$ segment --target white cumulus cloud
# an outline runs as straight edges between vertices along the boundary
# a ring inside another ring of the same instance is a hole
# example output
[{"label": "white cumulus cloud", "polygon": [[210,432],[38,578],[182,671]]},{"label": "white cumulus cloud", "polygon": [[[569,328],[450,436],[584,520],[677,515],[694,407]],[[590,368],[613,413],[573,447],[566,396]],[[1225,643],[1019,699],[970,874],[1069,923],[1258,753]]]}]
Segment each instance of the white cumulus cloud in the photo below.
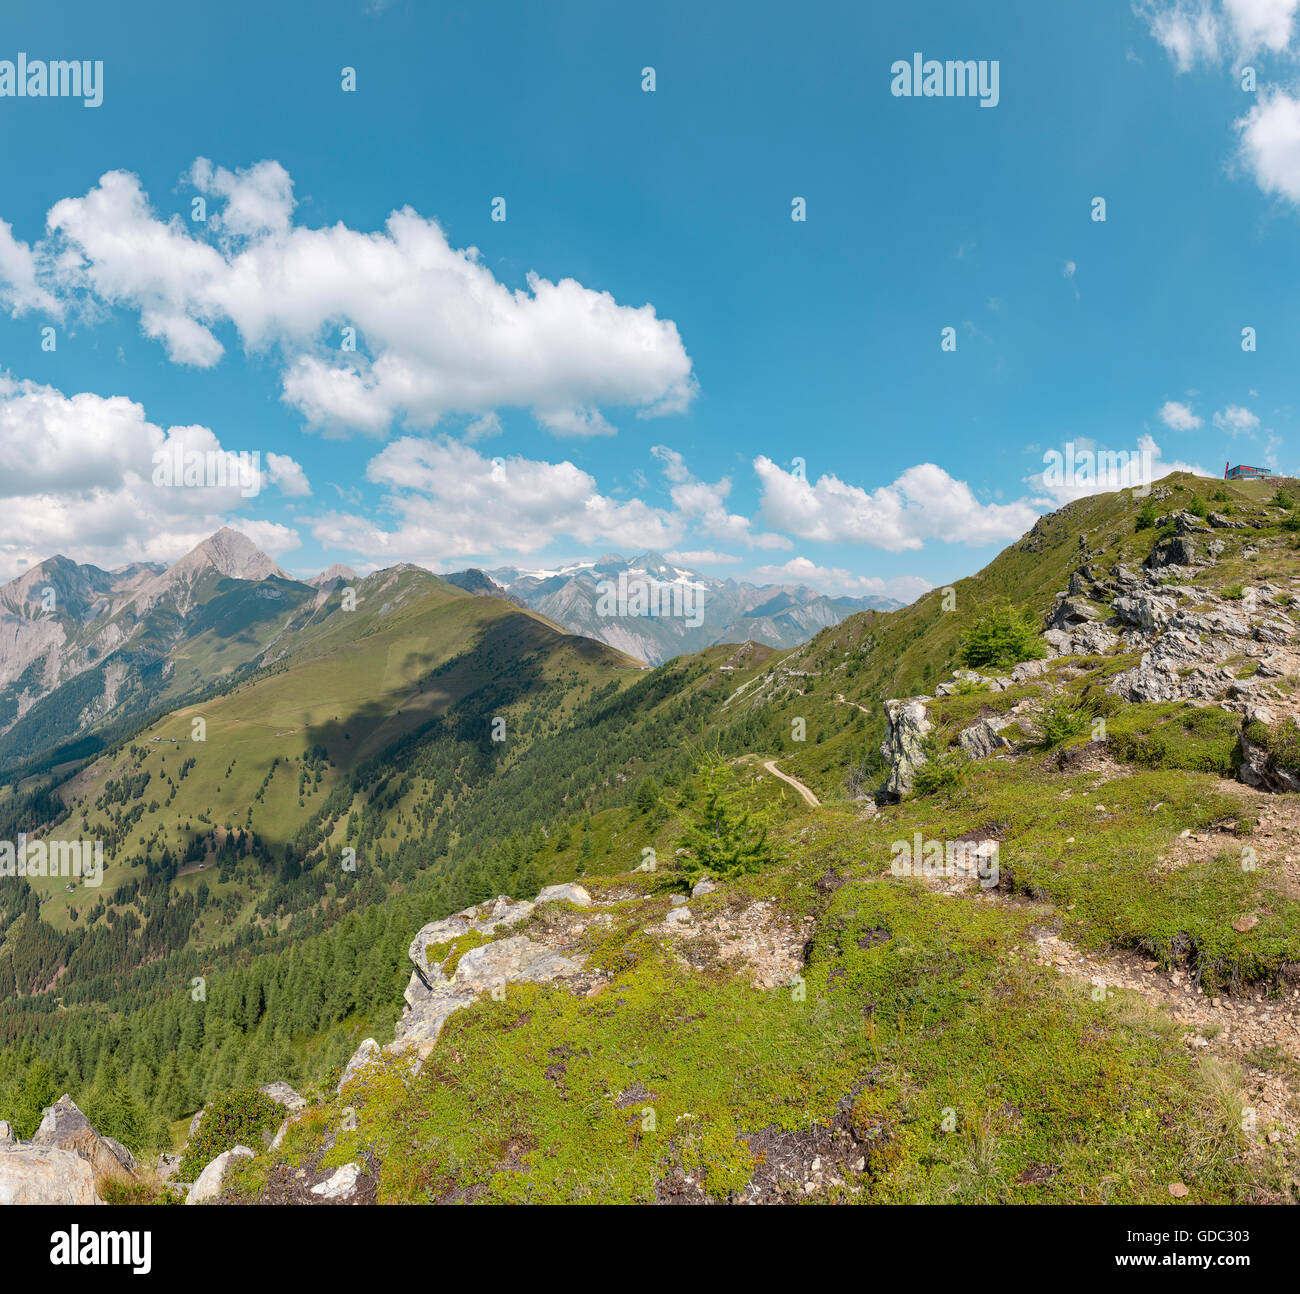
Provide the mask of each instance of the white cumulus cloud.
[{"label": "white cumulus cloud", "polygon": [[649,305],[626,305],[569,277],[553,281],[533,272],[519,289],[498,281],[474,247],[454,248],[439,225],[406,206],[391,213],[382,229],[363,232],[339,223],[318,229],[296,222],[292,177],[274,160],[232,172],[199,158],[186,177],[207,205],[203,222],[156,213],[136,174],[108,171],[84,196],[61,199],[47,213],[48,237],[30,248],[0,224],[0,303],[20,312],[67,300],[137,312],[141,328],[178,364],[210,369],[225,356],[220,330],[232,326],[245,348],[279,357],[283,396],[313,428],[384,436],[395,423],[426,431],[454,413],[481,420],[508,406],[530,410],[540,424],[559,436],[613,435],[612,410],[648,417],[685,411],[697,391],[692,364],[675,325]]},{"label": "white cumulus cloud", "polygon": [[1164,403],[1158,413],[1165,425],[1176,431],[1190,431],[1199,429],[1204,421],[1185,403],[1170,400]]},{"label": "white cumulus cloud", "polygon": [[[252,534],[272,553],[296,548],[300,539],[292,528],[239,515],[251,505],[242,488],[277,483],[282,493],[309,491],[303,469],[288,456],[268,455],[267,467],[241,478],[237,453],[223,446],[212,430],[199,425],[162,428],[148,421],[142,406],[124,397],[80,393],[69,396],[52,387],[0,374],[0,576],[11,577],[58,552],[110,569],[137,560],[172,561],[228,522]],[[167,461],[212,461],[225,473],[219,484],[173,487],[153,483],[159,454]]]},{"label": "white cumulus cloud", "polygon": [[1028,499],[1006,504],[980,504],[967,483],[957,480],[935,464],[921,464],[907,469],[892,483],[869,491],[828,473],[813,483],[760,455],[753,463],[762,487],[762,513],[770,525],[806,541],[863,544],[891,551],[918,549],[929,539],[977,545],[1016,539],[1036,521],[1039,512]]}]

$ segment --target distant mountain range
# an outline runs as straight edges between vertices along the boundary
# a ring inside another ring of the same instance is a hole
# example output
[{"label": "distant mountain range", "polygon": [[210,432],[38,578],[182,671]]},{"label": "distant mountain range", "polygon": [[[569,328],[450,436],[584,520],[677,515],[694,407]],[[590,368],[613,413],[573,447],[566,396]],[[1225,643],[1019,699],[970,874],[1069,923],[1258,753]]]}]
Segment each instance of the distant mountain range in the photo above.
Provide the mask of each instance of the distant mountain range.
[{"label": "distant mountain range", "polygon": [[361,579],[353,569],[336,564],[309,581],[292,578],[239,531],[225,527],[169,567],[143,562],[108,571],[55,555],[0,588],[0,770],[57,750],[71,759],[93,753],[112,733],[276,662],[301,645],[304,634],[321,624],[340,585],[376,589],[398,579],[498,599],[653,665],[717,643],[752,641],[776,647],[795,646],[860,609],[893,609],[901,604],[884,598],[829,597],[801,585],[756,585],[710,579],[649,552],[629,561],[615,555],[557,570],[467,570],[438,576],[406,563]]},{"label": "distant mountain range", "polygon": [[[115,732],[275,662],[304,641],[304,634],[324,619],[334,590],[359,578],[347,567],[335,566],[308,582],[292,578],[239,531],[223,528],[172,565],[134,564],[110,572],[55,555],[0,588],[0,770],[57,751],[72,759],[94,753]],[[432,574],[420,572],[424,583],[446,589]]]},{"label": "distant mountain range", "polygon": [[897,610],[903,603],[881,596],[830,596],[800,584],[755,585],[731,580],[722,581],[671,563],[659,553],[647,552],[628,560],[615,554],[557,569],[528,570],[515,567],[457,572],[442,577],[469,592],[506,596],[576,633],[602,641],[654,665],[719,643],[753,641],[779,648],[795,647],[859,610]]}]

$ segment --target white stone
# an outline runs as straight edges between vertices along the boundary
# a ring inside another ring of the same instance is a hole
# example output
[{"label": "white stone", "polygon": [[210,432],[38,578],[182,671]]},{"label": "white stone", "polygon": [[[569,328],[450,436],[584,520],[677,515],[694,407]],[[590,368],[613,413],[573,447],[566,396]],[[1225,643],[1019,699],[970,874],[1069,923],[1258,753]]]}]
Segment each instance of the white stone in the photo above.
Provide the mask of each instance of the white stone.
[{"label": "white stone", "polygon": [[345,1198],[355,1192],[357,1179],[362,1171],[359,1163],[353,1162],[338,1169],[327,1179],[311,1188],[311,1193],[328,1199]]},{"label": "white stone", "polygon": [[254,1152],[246,1147],[238,1145],[219,1155],[204,1167],[198,1178],[191,1187],[185,1201],[186,1205],[195,1205],[205,1203],[221,1195],[225,1173],[234,1160],[254,1158]]},{"label": "white stone", "polygon": [[567,901],[579,907],[589,907],[593,903],[590,894],[584,887],[575,883],[548,886],[542,889],[535,901],[535,905],[553,901]]}]

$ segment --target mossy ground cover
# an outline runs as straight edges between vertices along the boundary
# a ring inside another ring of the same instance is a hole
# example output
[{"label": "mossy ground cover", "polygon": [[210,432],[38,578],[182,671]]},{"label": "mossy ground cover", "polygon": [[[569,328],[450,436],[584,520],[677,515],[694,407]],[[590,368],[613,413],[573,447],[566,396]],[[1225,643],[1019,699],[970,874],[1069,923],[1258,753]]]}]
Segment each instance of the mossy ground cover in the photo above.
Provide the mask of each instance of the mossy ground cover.
[{"label": "mossy ground cover", "polygon": [[[889,842],[920,832],[924,839],[953,840],[984,832],[999,839],[999,868],[1004,888],[1055,904],[1069,938],[1089,948],[1135,948],[1167,965],[1187,957],[1206,992],[1274,978],[1285,962],[1300,959],[1300,907],[1283,892],[1276,866],[1246,852],[1254,825],[1239,798],[1219,790],[1219,778],[1177,769],[1141,770],[1097,783],[1095,774],[1063,775],[1044,760],[1022,759],[1016,766],[984,761],[951,796],[909,802],[887,811],[862,829],[859,846],[864,862],[882,869],[889,865]],[[1219,832],[1223,848],[1210,860],[1172,863],[1181,831]],[[1244,934],[1231,929],[1234,921],[1257,911],[1260,923]]]},{"label": "mossy ground cover", "polygon": [[1234,776],[1240,765],[1240,717],[1215,706],[1199,706],[1184,702],[1160,704],[1131,704],[1113,707],[1106,716],[1106,741],[1109,752],[1119,761],[1149,768],[1182,769]]},{"label": "mossy ground cover", "polygon": [[636,951],[604,993],[586,999],[555,988],[511,986],[502,1002],[486,998],[454,1017],[415,1081],[400,1058],[345,1096],[356,1126],[330,1106],[293,1127],[283,1153],[291,1164],[312,1159],[328,1141],[322,1171],[372,1150],[381,1163],[380,1198],[387,1201],[648,1202],[671,1173],[688,1172],[716,1199],[734,1198],[760,1166],[748,1138],[760,1132],[794,1134],[830,1119],[847,1094],[864,1166],[829,1197],[864,1202],[1160,1201],[1174,1180],[1187,1183],[1197,1201],[1237,1199],[1248,1191],[1232,1109],[1209,1074],[1167,1037],[1168,1027],[1129,1001],[1094,1002],[1022,953],[1039,910],[943,899],[910,882],[880,880],[843,884],[823,912],[801,987],[756,991],[741,976],[692,974],[630,920],[623,929]]}]

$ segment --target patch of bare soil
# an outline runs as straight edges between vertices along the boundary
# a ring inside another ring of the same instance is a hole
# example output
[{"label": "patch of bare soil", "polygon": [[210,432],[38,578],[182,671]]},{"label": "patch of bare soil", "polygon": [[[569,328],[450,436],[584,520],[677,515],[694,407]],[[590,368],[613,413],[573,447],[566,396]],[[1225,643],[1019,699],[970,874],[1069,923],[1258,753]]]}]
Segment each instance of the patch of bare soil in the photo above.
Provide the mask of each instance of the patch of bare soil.
[{"label": "patch of bare soil", "polygon": [[1088,955],[1054,933],[1045,931],[1036,934],[1035,962],[1089,986],[1092,992],[1113,998],[1117,990],[1129,990],[1183,1026],[1182,1044],[1232,1062],[1243,1074],[1241,1098],[1249,1125],[1245,1127],[1258,1156],[1268,1147],[1281,1145],[1285,1154],[1294,1157],[1300,1128],[1300,986],[1284,983],[1279,997],[1268,997],[1261,989],[1239,996],[1207,997],[1182,968],[1165,969],[1135,953],[1119,952],[1107,957]]},{"label": "patch of bare soil", "polygon": [[756,900],[748,904],[734,903],[679,922],[668,921],[647,929],[680,941],[678,957],[686,965],[699,972],[722,968],[749,974],[753,988],[768,989],[787,984],[803,967],[803,952],[811,935],[814,919],[810,916],[797,926],[788,921],[773,902]]},{"label": "patch of bare soil", "polygon": [[[862,1189],[860,1182],[873,1151],[884,1143],[884,1132],[879,1126],[858,1127],[851,1114],[858,1089],[840,1100],[829,1122],[794,1131],[768,1127],[742,1137],[755,1159],[755,1168],[744,1190],[725,1202],[735,1204],[770,1204],[793,1203],[835,1192],[858,1194]],[[708,1196],[699,1180],[679,1167],[657,1184],[657,1204],[721,1203]]]},{"label": "patch of bare soil", "polygon": [[346,1197],[330,1199],[312,1193],[312,1187],[330,1178],[335,1169],[319,1170],[319,1161],[325,1152],[323,1147],[305,1167],[296,1169],[286,1164],[274,1164],[264,1189],[255,1199],[237,1198],[227,1194],[220,1202],[224,1204],[321,1205],[377,1205],[378,1165],[372,1154],[364,1153],[360,1161],[364,1171],[357,1178],[355,1190]]}]

